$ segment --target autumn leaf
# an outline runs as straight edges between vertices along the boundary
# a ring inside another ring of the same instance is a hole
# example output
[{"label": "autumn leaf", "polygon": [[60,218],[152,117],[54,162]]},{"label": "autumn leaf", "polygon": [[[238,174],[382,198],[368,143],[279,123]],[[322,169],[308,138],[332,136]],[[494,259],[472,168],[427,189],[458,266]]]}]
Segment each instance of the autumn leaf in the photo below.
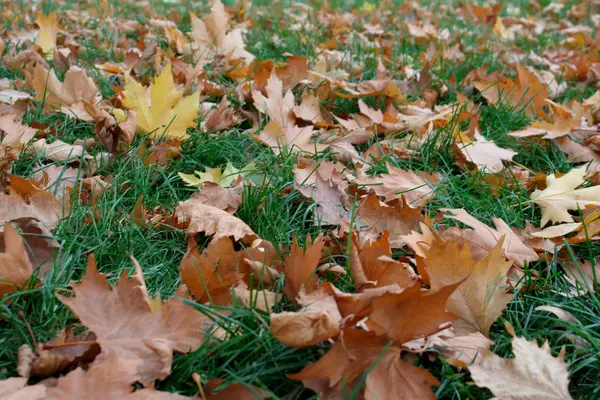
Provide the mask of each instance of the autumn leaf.
[{"label": "autumn leaf", "polygon": [[38,63],[32,70],[26,70],[26,79],[28,86],[36,92],[36,100],[43,103],[45,112],[52,112],[59,111],[65,114],[88,122],[93,122],[93,117],[85,110],[85,103],[96,104],[102,102],[102,97],[96,84],[87,74],[84,70],[76,66],[70,67],[68,71],[64,74],[64,79],[61,83],[53,70],[47,70],[42,64]]},{"label": "autumn leaf", "polygon": [[252,96],[255,106],[260,112],[269,116],[270,120],[276,122],[281,129],[292,128],[296,122],[294,113],[295,101],[292,91],[288,89],[284,96],[283,89],[283,84],[273,69],[265,87],[266,97],[257,89],[252,89]]},{"label": "autumn leaf", "polygon": [[474,87],[481,92],[485,99],[491,104],[495,104],[502,99],[508,101],[511,106],[524,109],[528,116],[534,116],[543,117],[545,113],[542,108],[546,105],[546,100],[549,96],[548,90],[547,86],[541,83],[536,75],[521,65],[517,65],[517,79],[503,78],[494,82],[480,81],[474,82]]},{"label": "autumn leaf", "polygon": [[0,300],[4,295],[15,292],[25,285],[30,279],[33,272],[33,266],[31,263],[25,247],[24,242],[20,235],[10,223],[5,223],[4,228],[4,238],[5,252],[0,254]]},{"label": "autumn leaf", "polygon": [[4,400],[16,400],[20,399],[33,400],[37,400],[46,399],[46,387],[42,385],[27,386],[27,378],[19,377],[13,377],[0,381],[0,397]]},{"label": "autumn leaf", "polygon": [[581,124],[581,120],[585,109],[578,103],[573,104],[572,109],[568,109],[564,106],[547,100],[548,105],[552,111],[553,120],[549,121],[545,120],[532,122],[527,128],[519,131],[510,132],[509,135],[518,138],[534,136],[542,136],[546,139],[554,139],[564,137]]},{"label": "autumn leaf", "polygon": [[129,384],[138,381],[148,385],[156,379],[163,379],[170,374],[173,351],[185,353],[196,349],[203,343],[207,320],[205,316],[176,298],[171,299],[162,305],[162,311],[152,312],[141,268],[135,261],[135,275],[129,280],[125,269],[113,289],[104,276],[98,272],[93,255],[88,260],[87,272],[80,284],[73,283],[74,297],[57,296],[62,303],[69,307],[87,328],[94,332],[102,351],[95,362],[105,362],[114,357],[134,367],[126,377]]},{"label": "autumn leaf", "polygon": [[531,194],[532,201],[540,206],[542,211],[541,226],[545,226],[549,222],[574,222],[573,217],[567,212],[585,208],[588,205],[600,205],[600,186],[594,186],[586,188],[576,189],[584,183],[584,179],[587,174],[585,167],[573,169],[563,176],[558,178],[553,174],[546,177],[546,187],[543,191],[538,189]]},{"label": "autumn leaf", "polygon": [[313,126],[299,127],[295,125],[290,127],[282,128],[278,122],[271,120],[258,135],[252,135],[256,140],[270,147],[273,153],[277,155],[281,153],[282,149],[287,149],[294,153],[301,153],[316,154],[325,150],[329,145],[317,142],[313,140]]},{"label": "autumn leaf", "polygon": [[464,141],[458,144],[460,152],[463,154],[466,159],[476,165],[479,170],[484,170],[490,173],[498,173],[504,168],[503,161],[511,161],[512,159],[517,153],[511,150],[502,148],[498,146],[492,141],[487,140],[477,130],[474,135],[474,140],[470,141],[471,142]]},{"label": "autumn leaf", "polygon": [[515,336],[512,340],[512,348],[515,358],[504,359],[487,350],[483,350],[473,365],[468,366],[472,378],[478,386],[489,388],[497,399],[558,399],[563,400],[572,399],[568,390],[569,381],[568,366],[565,362],[562,354],[557,358],[553,357],[549,346],[547,342],[540,348],[536,341],[528,341],[524,338]]},{"label": "autumn leaf", "polygon": [[198,186],[202,185],[206,182],[211,182],[223,187],[230,187],[234,181],[235,181],[240,177],[245,177],[253,173],[256,168],[256,163],[250,163],[240,169],[235,168],[229,161],[224,169],[218,168],[205,168],[205,172],[198,171],[194,171],[195,176],[190,174],[178,173],[179,177],[189,186]]},{"label": "autumn leaf", "polygon": [[462,209],[442,209],[445,217],[456,220],[474,229],[473,230],[454,228],[450,228],[443,233],[442,237],[458,242],[468,243],[471,247],[475,259],[479,260],[485,257],[496,245],[503,236],[506,236],[503,245],[504,255],[510,260],[514,261],[519,266],[523,266],[525,261],[532,262],[537,261],[539,257],[536,252],[526,245],[511,228],[502,219],[494,217],[493,219],[496,230],[481,222]]},{"label": "autumn leaf", "polygon": [[174,216],[178,224],[186,228],[189,235],[194,235],[201,232],[207,235],[213,235],[215,240],[225,237],[233,236],[235,240],[245,240],[250,241],[257,236],[248,225],[243,221],[227,212],[215,207],[201,203],[198,198],[193,197],[180,203],[175,210]]},{"label": "autumn leaf", "polygon": [[324,246],[323,236],[317,237],[313,243],[309,235],[306,239],[306,248],[300,247],[295,236],[292,236],[292,244],[289,250],[289,254],[284,257],[284,263],[283,270],[286,277],[286,281],[283,290],[286,295],[291,301],[295,301],[303,285],[309,294],[314,288],[317,282],[316,270],[321,256],[321,252]]},{"label": "autumn leaf", "polygon": [[198,91],[188,97],[183,97],[184,88],[177,90],[173,77],[170,62],[149,86],[149,97],[147,94],[148,88],[137,82],[129,75],[125,75],[125,85],[121,100],[124,106],[136,112],[137,130],[144,135],[148,135],[155,139],[164,136],[170,138],[187,138],[186,129],[196,125],[195,120],[199,117],[198,109],[200,102],[200,92]]},{"label": "autumn leaf", "polygon": [[463,245],[461,249],[455,242],[442,242],[438,239],[433,242],[423,262],[425,266],[432,290],[438,290],[449,285],[461,282],[455,292],[451,294],[446,305],[447,311],[467,321],[488,337],[490,327],[501,315],[514,295],[507,293],[507,275],[512,263],[504,258],[502,247],[504,238],[501,239],[485,258],[476,262],[473,258],[468,245]]},{"label": "autumn leaf", "polygon": [[245,50],[241,29],[234,29],[228,33],[228,25],[229,19],[224,6],[220,0],[212,0],[211,13],[202,21],[192,13],[190,13],[192,29],[191,35],[196,53],[201,57],[208,57],[213,55],[213,53],[222,54],[231,59],[242,59],[249,63],[254,59],[253,55]]},{"label": "autumn leaf", "polygon": [[56,46],[58,30],[59,30],[58,17],[54,12],[46,15],[41,12],[39,12],[35,21],[40,29],[38,39],[37,37],[36,43],[41,49],[44,54],[51,55]]},{"label": "autumn leaf", "polygon": [[354,182],[358,185],[363,187],[367,190],[372,190],[379,196],[384,197],[386,202],[402,198],[404,196],[408,204],[413,207],[417,207],[425,205],[433,196],[433,188],[437,181],[436,177],[428,173],[408,171],[400,168],[387,165],[388,173],[373,177],[357,177]]}]

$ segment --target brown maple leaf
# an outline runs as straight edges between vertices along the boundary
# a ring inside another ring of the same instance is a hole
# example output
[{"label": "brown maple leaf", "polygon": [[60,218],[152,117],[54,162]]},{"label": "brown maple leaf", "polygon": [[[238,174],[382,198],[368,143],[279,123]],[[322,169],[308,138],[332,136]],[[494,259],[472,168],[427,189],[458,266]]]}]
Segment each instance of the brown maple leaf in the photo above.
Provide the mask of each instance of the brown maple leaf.
[{"label": "brown maple leaf", "polygon": [[439,238],[433,242],[423,262],[432,290],[438,290],[447,286],[461,282],[455,292],[450,296],[446,305],[448,311],[471,324],[481,332],[488,336],[491,325],[501,316],[503,311],[514,296],[507,292],[507,274],[513,262],[505,260],[502,248],[503,237],[485,258],[478,261],[474,260],[468,245],[463,245],[461,249],[455,242],[442,242]]},{"label": "brown maple leaf", "polygon": [[292,91],[288,89],[284,96],[283,89],[283,84],[273,68],[265,89],[267,95],[266,97],[258,90],[252,90],[252,96],[255,106],[260,112],[269,116],[270,120],[275,122],[283,129],[293,127],[296,121],[294,112],[295,100]]},{"label": "brown maple leaf", "polygon": [[33,266],[30,261],[23,240],[20,235],[10,223],[6,223],[4,227],[4,240],[5,252],[0,254],[0,299],[5,295],[16,291],[25,285],[30,279],[33,272]]},{"label": "brown maple leaf", "polygon": [[170,374],[173,350],[184,353],[197,349],[203,343],[207,320],[205,316],[175,297],[163,304],[160,311],[152,312],[141,268],[134,259],[135,273],[131,279],[127,279],[127,271],[124,271],[119,280],[112,289],[105,276],[98,272],[93,256],[90,256],[85,276],[79,284],[73,283],[74,297],[67,297],[57,294],[58,299],[70,308],[87,328],[93,331],[101,348],[101,353],[95,360],[104,362],[114,357],[127,364],[136,366],[127,377],[128,383],[138,381],[146,385],[157,379],[163,379]]},{"label": "brown maple leaf", "polygon": [[286,277],[286,281],[283,290],[287,297],[292,301],[297,302],[296,298],[303,285],[309,294],[316,287],[318,276],[317,278],[316,270],[320,260],[324,242],[322,236],[317,237],[313,243],[309,235],[306,240],[306,246],[304,249],[299,246],[296,237],[293,236],[291,246],[288,253],[284,258],[284,263],[283,270]]},{"label": "brown maple leaf", "polygon": [[210,243],[201,255],[194,239],[189,238],[188,249],[180,264],[180,273],[181,279],[198,302],[203,303],[209,302],[214,304],[225,305],[230,304],[232,287],[235,286],[240,277],[236,270],[237,258],[231,239],[225,237]]}]

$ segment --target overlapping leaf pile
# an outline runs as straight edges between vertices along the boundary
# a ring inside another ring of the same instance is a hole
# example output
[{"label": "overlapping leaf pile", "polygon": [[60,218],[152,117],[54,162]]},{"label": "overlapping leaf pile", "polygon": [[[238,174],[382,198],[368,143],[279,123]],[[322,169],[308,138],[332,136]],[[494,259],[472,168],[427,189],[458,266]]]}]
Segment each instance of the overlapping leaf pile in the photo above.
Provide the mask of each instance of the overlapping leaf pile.
[{"label": "overlapping leaf pile", "polygon": [[[185,231],[189,246],[178,267],[182,287],[168,301],[149,297],[142,267],[134,259],[131,279],[124,268],[114,286],[98,269],[92,254],[80,282],[56,290],[56,296],[78,321],[62,328],[53,341],[19,349],[18,377],[0,381],[0,396],[37,399],[102,398],[189,398],[155,389],[153,385],[171,374],[174,353],[187,353],[231,339],[237,333],[221,328],[230,308],[249,307],[277,340],[292,348],[327,347],[318,360],[286,375],[325,398],[433,399],[440,380],[416,360],[441,360],[455,368],[468,370],[477,385],[489,388],[497,398],[570,398],[568,368],[563,355],[553,356],[550,348],[511,334],[515,359],[503,359],[491,352],[490,331],[517,292],[530,290],[522,278],[529,263],[559,261],[573,285],[571,297],[592,290],[597,267],[589,262],[575,265],[563,244],[592,243],[600,232],[600,201],[598,135],[600,90],[581,100],[563,101],[567,79],[592,89],[600,82],[597,29],[569,21],[584,19],[584,3],[570,9],[570,19],[561,20],[552,4],[539,12],[548,19],[500,17],[501,6],[462,5],[455,11],[460,19],[481,25],[507,69],[503,72],[484,67],[465,72],[461,83],[438,74],[432,66],[439,60],[458,63],[488,45],[485,38],[467,46],[458,35],[434,25],[433,10],[408,3],[392,14],[369,3],[352,13],[298,5],[285,11],[298,33],[321,27],[326,36],[315,56],[285,54],[284,61],[260,60],[248,51],[244,37],[250,26],[246,2],[229,9],[215,0],[207,13],[149,19],[146,24],[113,15],[108,1],[97,10],[42,14],[10,29],[0,46],[4,66],[16,74],[0,83],[0,221],[3,237],[0,243],[0,293],[7,308],[28,292],[51,291],[44,281],[60,272],[55,256],[62,250],[58,228],[66,225],[74,206],[87,206],[89,224],[106,217],[98,206],[120,183],[104,173],[113,163],[140,158],[162,172],[199,133],[202,141],[233,134],[250,136],[277,163],[293,159],[293,181],[275,197],[295,193],[300,201],[312,203],[309,222],[324,232],[315,238],[291,231],[292,245],[271,242],[238,214],[249,192],[269,181],[268,166],[249,158],[244,165],[177,171],[183,184],[199,190],[186,200],[147,210],[141,197],[128,218],[144,228]],[[462,208],[450,208],[441,199],[450,174],[465,174],[487,182],[491,191],[504,194],[507,187],[518,187],[535,222],[518,228],[498,216],[489,216],[491,227]],[[529,124],[506,135],[519,140],[519,146],[498,145],[484,128],[482,108],[500,104],[521,110]],[[121,39],[111,44],[115,59],[97,57],[93,68],[79,61],[86,48],[81,38],[92,33],[85,21],[97,17]],[[555,145],[574,166],[565,173],[544,174],[527,168],[514,160],[534,145],[546,150]],[[200,399],[273,397],[272,388],[212,380],[203,383],[196,375]],[[526,54],[515,44],[545,31],[565,35],[566,46],[539,54]],[[83,140],[63,136],[57,127],[36,122],[30,116],[59,116],[64,123],[91,123],[96,137]],[[395,37],[385,30],[392,25],[401,30],[416,44],[427,44],[419,59],[396,63]],[[376,76],[365,74],[365,63],[345,57],[342,47],[356,43],[375,50]],[[18,177],[18,163],[33,156],[40,163],[33,173]],[[423,162],[424,150],[447,155]],[[337,102],[352,102],[350,108],[340,111]],[[180,30],[182,20],[192,25],[188,32]],[[159,171],[150,180],[165,179]],[[526,66],[526,59],[543,68]]]}]

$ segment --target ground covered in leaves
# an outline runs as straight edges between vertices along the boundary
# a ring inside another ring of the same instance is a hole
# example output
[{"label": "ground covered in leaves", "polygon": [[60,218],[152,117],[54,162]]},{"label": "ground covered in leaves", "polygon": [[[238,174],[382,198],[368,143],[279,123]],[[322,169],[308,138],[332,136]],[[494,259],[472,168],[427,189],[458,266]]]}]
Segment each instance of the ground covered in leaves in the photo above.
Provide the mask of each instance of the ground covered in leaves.
[{"label": "ground covered in leaves", "polygon": [[600,397],[600,301],[596,295],[600,230],[600,40],[600,1],[544,0],[469,3],[465,1],[227,1],[65,1],[3,3],[0,54],[0,398],[39,399],[436,399],[563,399]]}]

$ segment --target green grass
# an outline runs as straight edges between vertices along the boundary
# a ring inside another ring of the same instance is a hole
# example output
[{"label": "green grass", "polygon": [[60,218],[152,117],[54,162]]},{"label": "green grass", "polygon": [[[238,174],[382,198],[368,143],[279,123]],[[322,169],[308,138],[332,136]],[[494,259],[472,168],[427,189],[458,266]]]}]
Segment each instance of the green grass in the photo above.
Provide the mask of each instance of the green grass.
[{"label": "green grass", "polygon": [[[208,167],[222,167],[228,162],[239,168],[254,160],[265,177],[263,182],[244,191],[242,204],[236,214],[262,238],[287,247],[293,234],[301,238],[331,229],[313,224],[314,205],[293,189],[293,172],[298,156],[284,152],[277,157],[245,132],[246,125],[218,135],[204,134],[193,128],[180,156],[164,167],[144,165],[143,160],[135,155],[143,140],[138,138],[129,151],[98,172],[111,180],[111,187],[94,207],[73,202],[69,216],[60,223],[54,234],[61,246],[52,271],[40,287],[30,287],[8,296],[0,308],[0,377],[15,376],[18,347],[23,343],[34,344],[29,328],[38,343],[48,341],[63,327],[78,320],[54,297],[55,291],[70,288],[70,282],[80,280],[84,272],[87,255],[94,253],[101,270],[115,279],[122,270],[132,271],[130,255],[140,262],[151,295],[171,296],[179,285],[178,266],[186,250],[185,234],[180,231],[135,224],[131,215],[136,201],[143,195],[146,208],[162,207],[167,213],[195,192],[179,179],[177,172],[189,173]],[[493,351],[504,357],[511,356],[510,337],[504,328],[504,321],[511,322],[517,333],[531,339],[548,340],[555,352],[565,345],[572,378],[571,391],[576,398],[592,399],[600,397],[600,300],[593,293],[580,297],[568,298],[558,293],[567,289],[562,270],[556,264],[539,261],[526,267],[526,277],[536,271],[540,278],[529,292],[517,294],[502,317],[492,328]],[[268,388],[275,396],[296,399],[316,397],[299,383],[286,378],[285,374],[299,371],[307,362],[315,361],[327,350],[327,344],[304,349],[292,349],[275,340],[267,328],[268,315],[241,307],[225,308],[217,319],[215,309],[194,305],[202,312],[214,316],[231,335],[231,340],[176,357],[171,375],[158,385],[160,389],[193,395],[197,389],[191,378],[193,372],[199,373],[203,382],[220,377],[227,382],[245,382]],[[407,169],[442,173],[445,177],[435,189],[436,196],[424,211],[434,217],[440,208],[463,208],[488,225],[496,215],[512,226],[524,227],[527,220],[539,227],[540,209],[533,206],[525,189],[516,184],[501,188],[496,195],[481,173],[461,170],[454,162],[451,126],[439,130],[418,151],[418,156],[407,160],[388,155],[377,163],[369,160],[372,174],[384,172],[386,163]],[[260,59],[285,60],[284,52],[308,56],[312,63],[321,51],[318,46],[330,33],[326,26],[300,33],[288,29],[294,22],[284,11],[287,1],[273,7],[269,1],[256,1],[250,12],[256,21],[246,34],[247,48]],[[506,133],[525,127],[529,121],[521,109],[510,107],[506,103],[488,104],[477,98],[481,108],[480,128],[483,135],[499,144],[519,151],[515,161],[535,172],[565,172],[573,167],[564,154],[552,145],[546,146],[511,138]],[[418,362],[442,381],[436,393],[439,399],[487,399],[492,394],[471,384],[468,372],[455,369],[439,359],[431,360],[425,356]],[[445,85],[452,76],[459,91],[464,89],[463,80],[471,70],[488,64],[492,70],[508,68],[489,47],[465,52],[465,60],[458,63],[438,60],[430,66],[435,81]],[[63,140],[69,142],[94,136],[94,126],[60,114],[42,115],[40,107],[32,106],[23,118],[23,123],[39,122],[53,127]],[[91,37],[78,42],[86,48],[81,54],[81,63],[95,80],[106,98],[113,95],[112,85],[123,83],[116,79],[107,79],[93,69],[94,64],[117,59],[112,53]],[[398,40],[392,51],[391,78],[402,79],[403,56],[408,55],[414,59],[416,68],[422,67],[418,55],[428,47],[414,42],[398,24],[391,24],[389,30]],[[356,40],[352,46],[340,49],[348,59],[365,68],[360,75],[362,80],[376,77],[376,52]],[[461,40],[465,45],[476,45],[478,35],[489,35],[489,29],[458,20],[454,15],[445,15],[439,24],[452,30],[464,27]],[[201,6],[153,1],[155,14],[165,16],[174,10],[185,17],[191,10],[200,15],[207,9]],[[144,22],[150,17],[146,10],[132,2],[111,1],[116,15],[127,15]],[[536,41],[526,40],[517,42],[524,50],[538,52],[545,47],[557,47],[564,38],[544,33]],[[538,305],[556,305],[574,314],[581,323],[564,325],[548,312],[534,311]],[[28,177],[45,161],[24,153],[13,168],[13,173]],[[323,105],[343,117],[358,112],[357,101],[338,98]],[[600,244],[586,243],[571,248],[576,259],[593,259],[600,251]],[[557,100],[583,99],[593,93],[592,87],[581,90],[572,87]],[[368,2],[335,1],[329,3],[341,10],[350,10]],[[590,345],[579,349],[564,337],[567,332],[585,339]],[[75,9],[74,4],[60,5],[47,1],[43,9]],[[0,65],[0,77],[17,78],[20,74]],[[455,91],[452,87],[439,103],[452,103]],[[352,287],[348,277],[338,285],[345,290]],[[365,100],[372,106],[383,106],[379,98]],[[110,31],[102,30],[104,40],[115,41]],[[321,1],[314,1],[316,9],[325,7]],[[82,2],[97,8],[96,1]],[[527,5],[522,5],[523,16],[527,14]],[[190,30],[187,21],[180,29]],[[223,78],[220,83],[234,85]]]}]

